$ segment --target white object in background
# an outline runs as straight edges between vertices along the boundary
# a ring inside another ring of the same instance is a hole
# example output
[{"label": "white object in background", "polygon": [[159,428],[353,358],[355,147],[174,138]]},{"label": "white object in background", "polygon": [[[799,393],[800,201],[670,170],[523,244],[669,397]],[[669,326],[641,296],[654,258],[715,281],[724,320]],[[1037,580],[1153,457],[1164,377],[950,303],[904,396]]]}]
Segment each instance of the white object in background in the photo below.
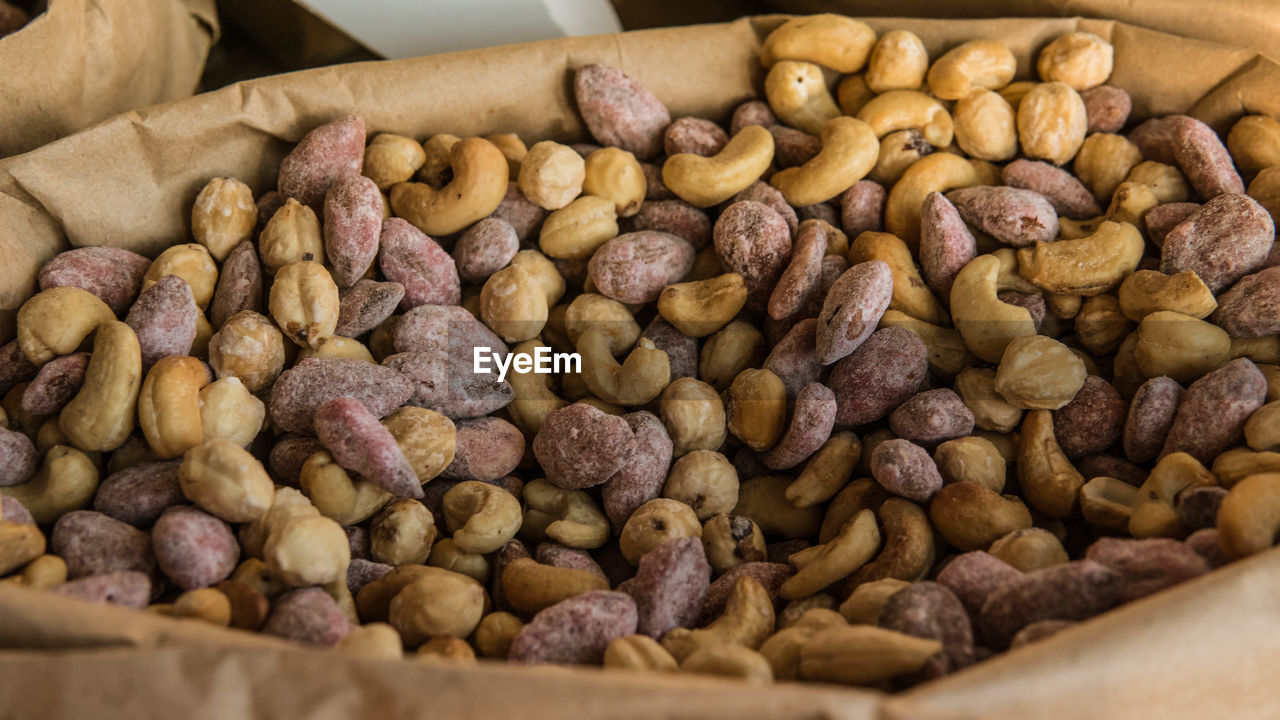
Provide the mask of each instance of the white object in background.
[{"label": "white object in background", "polygon": [[621,32],[621,26],[609,0],[295,0],[300,4],[351,36],[372,51],[390,59],[402,58],[560,37]]}]

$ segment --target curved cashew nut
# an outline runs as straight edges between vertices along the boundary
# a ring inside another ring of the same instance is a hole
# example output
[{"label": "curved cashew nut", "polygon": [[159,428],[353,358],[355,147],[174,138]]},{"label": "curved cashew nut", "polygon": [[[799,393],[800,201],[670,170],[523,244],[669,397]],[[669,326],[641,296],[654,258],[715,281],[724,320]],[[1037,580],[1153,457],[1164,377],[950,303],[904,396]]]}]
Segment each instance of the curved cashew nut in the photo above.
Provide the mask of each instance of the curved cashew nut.
[{"label": "curved cashew nut", "polygon": [[873,98],[859,110],[857,117],[871,127],[878,139],[894,132],[909,129],[918,129],[933,147],[943,148],[951,144],[954,131],[953,119],[944,106],[937,100],[924,93],[912,90],[891,90]]},{"label": "curved cashew nut", "polygon": [[1235,485],[1222,501],[1217,518],[1217,525],[1222,550],[1229,559],[1235,559],[1259,552],[1272,546],[1280,526],[1280,473],[1262,473],[1248,476]]},{"label": "curved cashew nut", "polygon": [[1012,496],[1002,496],[982,483],[973,481],[947,483],[935,496],[930,504],[929,513],[935,527],[945,540],[962,551],[983,550],[995,541],[1013,531],[1031,527],[1032,517],[1026,507]]},{"label": "curved cashew nut", "polygon": [[884,606],[892,595],[908,586],[910,582],[893,578],[887,578],[864,583],[856,587],[846,600],[839,606],[839,614],[850,624],[858,624],[875,625]]},{"label": "curved cashew nut", "polygon": [[775,617],[772,599],[757,579],[744,575],[736,581],[728,596],[723,614],[705,628],[693,630],[685,628],[673,628],[662,637],[661,644],[678,661],[682,661],[694,652],[704,647],[729,643],[740,645],[753,649],[759,648],[774,630]]},{"label": "curved cashew nut", "polygon": [[22,352],[32,364],[39,366],[58,356],[73,353],[96,328],[103,324],[114,321],[116,317],[107,304],[96,296],[78,287],[70,286],[58,286],[38,293],[24,302],[17,314],[17,339]]},{"label": "curved cashew nut", "polygon": [[842,431],[833,434],[807,462],[798,477],[787,487],[785,495],[788,501],[797,508],[811,507],[834,497],[848,481],[861,457],[862,443],[852,431]]},{"label": "curved cashew nut", "polygon": [[531,615],[559,602],[593,590],[609,590],[609,583],[605,578],[586,570],[540,564],[529,557],[513,559],[503,570],[501,580],[504,597],[515,611]]},{"label": "curved cashew nut", "polygon": [[1036,334],[1035,324],[1027,308],[1002,302],[997,296],[999,290],[998,281],[1001,263],[995,255],[981,255],[964,266],[956,276],[951,292],[950,305],[952,319],[966,346],[975,356],[987,362],[998,363],[1008,345],[1017,338]]},{"label": "curved cashew nut", "polygon": [[766,68],[781,60],[798,60],[812,62],[845,74],[856,72],[864,66],[876,40],[876,34],[867,24],[842,15],[826,13],[794,18],[781,25],[767,36],[760,52],[760,61]]},{"label": "curved cashew nut", "polygon": [[443,509],[446,523],[458,548],[466,552],[485,553],[496,551],[514,537],[521,525],[522,515],[519,502],[512,494],[497,486],[477,481],[463,481],[444,494]]},{"label": "curved cashew nut", "polygon": [[688,656],[680,665],[680,672],[737,678],[749,683],[768,684],[773,682],[772,666],[759,652],[739,645],[725,644],[701,648]]},{"label": "curved cashew nut", "polygon": [[813,637],[825,628],[845,626],[844,620],[838,613],[830,612],[816,613],[811,611],[800,618],[796,623],[773,634],[759,647],[759,653],[770,663],[776,680],[794,680],[798,678],[800,652],[804,645]]},{"label": "curved cashew nut", "polygon": [[781,586],[779,593],[784,598],[793,600],[809,596],[822,590],[860,568],[874,556],[880,546],[881,536],[873,510],[864,509],[848,522],[836,537],[819,548],[798,571]]},{"label": "curved cashew nut", "polygon": [[81,389],[63,409],[59,418],[59,426],[71,445],[83,450],[109,451],[119,447],[132,433],[142,373],[141,352],[139,342],[132,328],[123,322],[114,321],[102,324],[96,332],[93,350]]},{"label": "curved cashew nut", "polygon": [[684,335],[696,338],[704,337],[717,331],[734,319],[745,304],[748,292],[743,277],[736,273],[725,273],[715,277],[670,285],[663,290],[659,297],[657,307],[659,314]]},{"label": "curved cashew nut", "polygon": [[670,365],[666,352],[658,349],[648,338],[640,338],[634,348],[621,365],[615,360],[605,336],[598,330],[588,329],[579,336],[577,348],[582,360],[581,378],[592,393],[604,401],[620,406],[641,406],[657,398],[671,381]]},{"label": "curved cashew nut", "polygon": [[304,462],[299,476],[299,487],[319,513],[336,521],[345,527],[363,522],[371,517],[396,497],[378,486],[363,480],[353,480],[344,468],[337,464],[327,451],[322,450],[315,453]]},{"label": "curved cashew nut", "polygon": [[525,504],[523,527],[531,530],[538,529],[548,537],[568,547],[583,549],[594,549],[602,546],[609,540],[611,533],[609,520],[585,491],[561,489],[540,478],[526,485],[522,494]]},{"label": "curved cashew nut", "polygon": [[1138,500],[1138,488],[1114,477],[1100,476],[1091,479],[1080,489],[1079,502],[1084,519],[1091,525],[1118,533],[1127,532],[1133,507]]},{"label": "curved cashew nut", "polygon": [[822,69],[813,63],[788,60],[773,64],[766,77],[764,87],[768,103],[780,120],[789,125],[812,135],[818,135],[824,123],[841,115],[839,108],[827,87]]},{"label": "curved cashew nut", "polygon": [[1052,293],[1089,296],[1100,294],[1117,286],[1138,267],[1145,249],[1145,242],[1140,232],[1132,224],[1106,221],[1091,235],[1084,238],[1047,243],[1039,242],[1032,248],[1023,248],[1017,251],[1021,276],[1037,286]]},{"label": "curved cashew nut", "polygon": [[912,581],[923,578],[932,566],[935,556],[933,532],[926,512],[913,502],[899,497],[893,497],[884,501],[876,512],[881,525],[884,539],[883,548],[875,560],[859,569],[844,586],[847,591],[863,583],[888,578]]},{"label": "curved cashew nut", "polygon": [[1208,316],[1216,309],[1218,304],[1212,293],[1194,271],[1186,270],[1173,275],[1167,275],[1156,270],[1137,270],[1122,282],[1116,294],[1122,311],[1131,321],[1139,322],[1148,314],[1162,310],[1174,311],[1200,319]]},{"label": "curved cashew nut", "polygon": [[1032,410],[1026,414],[1022,427],[1018,451],[1017,468],[1019,480],[1025,499],[1032,508],[1052,518],[1064,518],[1069,516],[1076,507],[1079,492],[1084,483],[1084,478],[1065,456],[1055,437],[1051,412],[1047,410]]},{"label": "curved cashew nut", "polygon": [[[536,434],[548,414],[569,404],[550,389],[550,376],[530,371],[522,373],[515,370],[513,365],[513,370],[507,374],[507,381],[514,390],[514,398],[506,409],[512,421],[526,433]],[[539,347],[549,347],[536,339],[519,344],[511,352],[516,355],[534,355]]]},{"label": "curved cashew nut", "polygon": [[1045,291],[1041,288],[1022,277],[1019,273],[1017,250],[1009,247],[998,249],[991,254],[999,260],[999,271],[997,277],[997,292],[1012,291],[1032,295],[1046,295]]},{"label": "curved cashew nut", "polygon": [[432,546],[426,562],[428,566],[441,568],[465,575],[482,584],[488,583],[490,571],[489,560],[484,554],[470,553],[460,550],[452,538],[443,538]]},{"label": "curved cashew nut", "polygon": [[603,664],[605,668],[614,668],[668,672],[675,672],[678,668],[676,660],[655,640],[649,636],[637,634],[615,638],[608,646],[604,655]]},{"label": "curved cashew nut", "polygon": [[662,168],[662,182],[682,200],[699,207],[709,207],[728,199],[750,185],[769,169],[774,153],[774,139],[768,129],[757,125],[748,125],[735,134],[719,153],[708,158],[691,153],[680,153],[668,158]]},{"label": "curved cashew nut", "polygon": [[951,190],[980,184],[981,178],[976,167],[963,157],[943,152],[935,152],[921,158],[906,169],[890,191],[886,203],[884,215],[886,229],[907,243],[913,254],[917,252],[919,243],[921,207],[926,196],[932,192],[944,193]]},{"label": "curved cashew nut", "polygon": [[139,424],[150,446],[162,460],[180,456],[188,449],[202,443],[204,436],[201,408],[200,392],[209,382],[209,374],[202,362],[194,357],[171,355],[160,359],[151,369],[141,387],[138,400]]},{"label": "curved cashew nut", "polygon": [[65,445],[57,445],[48,449],[41,468],[33,478],[26,483],[4,488],[5,494],[20,501],[39,525],[50,525],[65,513],[89,506],[99,485],[99,472],[93,460],[82,451]]},{"label": "curved cashew nut", "polygon": [[1231,358],[1232,340],[1225,330],[1211,323],[1172,311],[1158,311],[1146,315],[1138,325],[1138,340],[1134,350],[1136,362],[1146,377],[1168,376],[1181,383],[1189,383],[1227,362]]},{"label": "curved cashew nut", "polygon": [[1137,498],[1131,509],[1128,530],[1134,538],[1169,537],[1178,537],[1186,533],[1175,511],[1175,500],[1178,494],[1190,486],[1217,486],[1217,478],[1196,459],[1187,453],[1177,452],[1165,456],[1159,460],[1138,491]]},{"label": "curved cashew nut", "polygon": [[459,231],[492,213],[506,196],[509,170],[506,158],[498,148],[490,142],[481,138],[468,138],[455,143],[450,150],[453,180],[438,190],[425,183],[408,182],[396,184],[391,188],[390,201],[396,215],[403,218],[428,235],[448,235]]},{"label": "curved cashew nut", "polygon": [[927,81],[931,94],[945,100],[959,100],[967,95],[974,89],[998,89],[1007,85],[1013,78],[1016,72],[1016,59],[1010,49],[1002,43],[988,40],[977,40],[964,43],[949,51],[939,58],[930,69],[927,76]]},{"label": "curved cashew nut", "polygon": [[771,177],[770,184],[781,192],[789,204],[800,207],[825,202],[845,191],[875,167],[879,154],[879,143],[872,130],[865,122],[852,117],[840,116],[825,121],[820,127],[822,148],[818,154],[801,166],[784,169]]},{"label": "curved cashew nut", "polygon": [[942,644],[936,640],[923,639],[895,631],[870,625],[828,627],[817,634],[801,648],[799,662],[799,678],[806,680],[863,685],[868,685],[888,680],[896,676],[921,669],[930,658],[942,651]]}]

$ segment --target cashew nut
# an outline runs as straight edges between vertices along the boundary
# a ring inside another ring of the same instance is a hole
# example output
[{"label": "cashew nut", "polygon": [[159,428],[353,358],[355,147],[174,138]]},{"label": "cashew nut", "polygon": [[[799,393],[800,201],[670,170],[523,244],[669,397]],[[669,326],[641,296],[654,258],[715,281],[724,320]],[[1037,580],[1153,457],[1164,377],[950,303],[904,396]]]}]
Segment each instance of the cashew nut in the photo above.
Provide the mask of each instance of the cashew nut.
[{"label": "cashew nut", "polygon": [[582,360],[581,377],[592,393],[609,403],[624,406],[641,406],[655,399],[671,381],[670,365],[667,354],[658,348],[647,338],[640,338],[623,363],[619,364],[614,358],[605,335],[594,328],[581,333],[577,342],[577,349]]},{"label": "cashew nut", "polygon": [[924,93],[913,90],[890,90],[873,98],[859,110],[857,117],[869,126],[877,138],[882,138],[893,132],[908,129],[919,129],[931,145],[941,148],[951,144],[954,130],[952,117],[939,101]]},{"label": "cashew nut", "polygon": [[799,666],[799,677],[805,680],[851,684],[868,685],[891,679],[896,676],[921,669],[930,658],[943,650],[940,641],[920,638],[895,631],[870,625],[851,625],[825,628],[804,644],[800,651]]},{"label": "cashew nut", "polygon": [[391,206],[396,215],[403,218],[428,235],[448,235],[462,230],[473,223],[491,214],[503,200],[507,192],[509,171],[506,159],[501,150],[490,142],[481,138],[467,138],[453,145],[450,152],[453,180],[438,190],[425,183],[407,182],[392,186],[390,194]]},{"label": "cashew nut", "polygon": [[51,288],[36,294],[23,303],[17,314],[17,339],[22,352],[32,364],[39,366],[58,356],[73,353],[96,328],[117,318],[107,304],[96,296],[78,287],[68,285]]},{"label": "cashew nut", "polygon": [[1092,479],[1083,485],[1080,491],[1079,502],[1082,514],[1087,522],[1102,529],[1118,533],[1127,533],[1132,510],[1139,497],[1139,488],[1113,477],[1100,476]]},{"label": "cashew nut", "polygon": [[858,236],[851,245],[848,257],[850,266],[872,260],[882,260],[888,265],[893,279],[892,294],[889,307],[930,324],[946,326],[951,322],[946,310],[933,294],[922,278],[910,251],[902,240],[892,234],[868,231]]},{"label": "cashew nut", "polygon": [[747,289],[742,276],[736,273],[726,273],[709,279],[670,285],[663,289],[657,304],[658,313],[684,335],[696,338],[704,337],[717,331],[733,320],[745,304],[747,297]]},{"label": "cashew nut", "polygon": [[1214,324],[1172,311],[1158,311],[1146,315],[1139,324],[1137,332],[1138,339],[1134,351],[1138,366],[1146,377],[1168,376],[1181,383],[1191,382],[1227,362],[1231,355],[1232,340],[1226,331]]},{"label": "cashew nut", "polygon": [[99,483],[99,472],[97,466],[84,452],[65,445],[58,445],[49,449],[38,472],[26,483],[4,488],[5,494],[21,502],[39,525],[51,525],[60,517],[69,512],[86,507],[91,503]]},{"label": "cashew nut", "polygon": [[843,115],[827,120],[819,129],[823,149],[800,167],[787,168],[774,174],[769,183],[779,190],[790,205],[803,206],[825,202],[845,191],[875,167],[879,154],[879,143],[869,126],[861,120]]},{"label": "cashew nut", "polygon": [[160,458],[167,459],[177,457],[204,440],[200,392],[209,381],[208,373],[203,363],[193,357],[171,355],[160,359],[149,371],[140,391],[137,406],[140,426],[149,444]]},{"label": "cashew nut", "polygon": [[557,487],[544,479],[539,478],[527,484],[524,488],[522,495],[525,505],[522,530],[542,535],[569,547],[583,549],[593,549],[603,546],[609,539],[611,534],[609,521],[591,497],[583,490],[568,490]]},{"label": "cashew nut", "polygon": [[336,463],[328,452],[323,450],[315,453],[304,462],[299,477],[299,487],[317,510],[326,517],[332,518],[345,527],[363,522],[381,510],[395,496],[380,487],[364,480],[353,480],[344,468]]},{"label": "cashew nut", "polygon": [[667,650],[651,637],[637,634],[615,638],[606,649],[603,660],[604,668],[666,672],[675,672],[679,665]]},{"label": "cashew nut", "polygon": [[730,592],[722,615],[703,629],[672,628],[662,637],[661,644],[678,661],[682,661],[700,648],[729,643],[740,645],[753,649],[759,648],[774,630],[775,617],[772,599],[759,581],[749,576],[745,576],[738,579]]},{"label": "cashew nut", "polygon": [[[513,368],[506,378],[514,392],[514,399],[505,409],[515,424],[527,433],[536,434],[548,414],[568,404],[550,388],[551,376],[531,371],[520,373]],[[512,352],[517,355],[534,355],[538,348],[547,346],[535,339],[522,343],[514,348]]]},{"label": "cashew nut", "polygon": [[786,498],[794,507],[801,508],[813,506],[827,501],[837,494],[852,474],[861,456],[862,444],[854,432],[842,431],[833,434],[807,462],[799,475],[786,489]]},{"label": "cashew nut", "polygon": [[667,188],[689,204],[704,208],[723,202],[747,187],[762,176],[769,168],[774,156],[774,142],[772,134],[764,126],[748,125],[739,130],[716,156],[705,157],[690,153],[680,153],[668,158],[662,168],[662,179]]},{"label": "cashew nut", "polygon": [[995,255],[980,255],[964,266],[957,275],[951,289],[950,308],[953,321],[967,348],[981,360],[994,363],[999,362],[1007,346],[1016,338],[1035,335],[1036,329],[1029,311],[1025,308],[1000,301],[997,296],[999,289],[998,280],[1001,263]]},{"label": "cashew nut", "polygon": [[828,89],[822,69],[814,63],[787,60],[774,63],[766,76],[764,88],[768,103],[780,120],[789,125],[812,135],[817,135],[826,122],[841,115],[840,110]]},{"label": "cashew nut", "polygon": [[921,507],[904,498],[892,497],[882,503],[876,513],[881,525],[884,541],[882,550],[873,561],[856,571],[845,586],[846,590],[866,582],[888,578],[913,581],[923,578],[933,565],[936,551],[933,532],[928,516]]},{"label": "cashew nut", "polygon": [[550,213],[544,221],[539,234],[539,247],[546,256],[561,259],[588,259],[603,244],[618,234],[617,212],[614,201],[607,197],[584,194],[566,205]]},{"label": "cashew nut", "polygon": [[736,678],[754,684],[768,684],[773,681],[772,666],[760,653],[740,645],[724,644],[700,648],[688,656],[680,665],[680,671],[689,673],[713,675]]},{"label": "cashew nut", "polygon": [[141,348],[133,329],[124,322],[112,321],[101,325],[95,334],[94,347],[80,392],[62,409],[58,425],[71,445],[86,451],[109,451],[119,447],[132,433],[142,373]]},{"label": "cashew nut", "polygon": [[923,157],[907,168],[889,192],[884,212],[885,227],[888,231],[903,240],[914,253],[918,251],[921,207],[926,196],[932,192],[944,193],[950,190],[977,185],[981,182],[978,171],[967,159],[949,153],[937,152]]},{"label": "cashew nut", "polygon": [[928,72],[927,81],[931,93],[937,97],[946,100],[959,100],[975,89],[1000,89],[1011,81],[1016,71],[1016,59],[1010,49],[1000,42],[985,40],[976,40],[961,44],[938,58]]},{"label": "cashew nut", "polygon": [[1186,533],[1176,513],[1174,502],[1179,493],[1191,486],[1212,486],[1217,484],[1217,478],[1191,455],[1181,452],[1168,454],[1159,460],[1139,489],[1136,502],[1132,505],[1128,527],[1129,533],[1136,538],[1165,537],[1178,537]]},{"label": "cashew nut", "polygon": [[465,481],[456,485],[445,494],[443,500],[443,510],[446,522],[458,547],[466,552],[485,553],[496,551],[515,536],[520,527],[522,518],[519,501],[510,493],[500,487],[479,481]]},{"label": "cashew nut", "polygon": [[1079,492],[1084,483],[1084,478],[1065,456],[1054,435],[1052,413],[1047,410],[1034,410],[1027,413],[1022,425],[1018,451],[1017,467],[1019,482],[1026,500],[1032,508],[1052,518],[1064,518],[1069,516],[1077,505]]},{"label": "cashew nut", "polygon": [[1096,295],[1116,287],[1137,268],[1145,250],[1145,241],[1137,228],[1130,224],[1105,221],[1088,237],[1049,243],[1037,242],[1035,247],[1017,250],[1021,276],[1048,292],[1073,295]]},{"label": "cashew nut", "polygon": [[1280,473],[1263,473],[1248,476],[1234,486],[1222,501],[1217,516],[1217,525],[1222,551],[1230,559],[1236,559],[1268,549],[1273,545],[1280,526],[1280,502],[1276,502],[1280,494]]},{"label": "cashew nut", "polygon": [[939,491],[930,504],[929,513],[935,528],[948,543],[963,551],[986,549],[991,543],[1010,532],[1032,526],[1032,517],[1026,507],[1014,495],[1002,496],[982,483],[970,481],[948,483]]},{"label": "cashew nut", "polygon": [[766,68],[781,60],[800,60],[816,63],[844,74],[855,72],[863,67],[876,40],[875,32],[865,23],[842,15],[825,13],[790,19],[766,36],[760,52],[760,61]]},{"label": "cashew nut", "polygon": [[779,592],[782,597],[788,599],[798,599],[818,592],[860,568],[871,560],[880,546],[881,537],[873,510],[864,509],[847,522],[838,535],[828,543],[818,546],[798,572],[782,585]]},{"label": "cashew nut", "polygon": [[529,558],[520,558],[510,561],[503,570],[501,579],[504,597],[515,611],[532,615],[547,607],[589,591],[610,589],[609,582],[603,577],[588,571],[541,564]]}]

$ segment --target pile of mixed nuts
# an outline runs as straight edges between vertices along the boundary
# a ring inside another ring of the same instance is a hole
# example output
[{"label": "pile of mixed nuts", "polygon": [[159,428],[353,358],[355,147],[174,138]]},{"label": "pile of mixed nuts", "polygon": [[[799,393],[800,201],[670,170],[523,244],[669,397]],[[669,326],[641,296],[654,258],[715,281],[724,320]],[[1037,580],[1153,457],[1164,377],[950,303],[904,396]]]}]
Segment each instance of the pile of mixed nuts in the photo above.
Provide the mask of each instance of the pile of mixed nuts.
[{"label": "pile of mixed nuts", "polygon": [[738,106],[727,129],[705,118],[676,118],[634,78],[597,64],[575,70],[573,95],[596,145],[488,137],[373,135],[353,115],[311,130],[281,163],[277,188],[258,197],[240,180],[215,177],[199,193],[190,218],[195,241],[149,258],[109,246],[71,249],[49,260],[17,318],[17,338],[0,348],[1,573],[3,582],[269,634],[370,657],[483,658],[899,687],[938,677],[1272,546],[1280,519],[1280,262],[1273,217],[1280,209],[1280,121],[1257,115],[1238,120],[1225,143],[1204,122],[1181,115],[1130,123],[1130,95],[1109,85],[1113,47],[1089,32],[1066,33],[1039,52],[1036,82],[1015,82],[1015,55],[998,41],[969,41],[932,60],[912,32],[875,33],[858,20],[824,14],[786,21],[764,41],[765,97]]}]

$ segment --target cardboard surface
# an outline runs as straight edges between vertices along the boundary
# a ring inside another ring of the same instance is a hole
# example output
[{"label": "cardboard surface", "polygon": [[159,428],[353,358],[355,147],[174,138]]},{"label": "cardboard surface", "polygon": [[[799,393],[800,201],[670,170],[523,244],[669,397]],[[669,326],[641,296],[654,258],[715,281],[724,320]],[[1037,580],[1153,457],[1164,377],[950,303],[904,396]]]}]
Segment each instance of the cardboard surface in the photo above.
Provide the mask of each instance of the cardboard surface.
[{"label": "cardboard surface", "polygon": [[17,33],[0,39],[0,158],[25,152],[124,111],[190,96],[196,90],[209,48],[216,39],[218,24],[213,0],[51,0],[48,10]]},{"label": "cardboard surface", "polygon": [[[1273,551],[1107,615],[1034,645],[899,696],[813,685],[760,688],[709,679],[496,665],[465,669],[420,664],[361,661],[290,647],[265,638],[0,587],[0,647],[24,648],[0,653],[0,715],[7,717],[347,717],[352,715],[559,718],[949,718],[1206,717],[1224,710],[1236,718],[1280,716],[1280,701],[1268,683],[1280,651],[1280,551]],[[257,80],[177,103],[130,113],[0,165],[0,307],[11,314],[30,292],[38,265],[66,245],[124,245],[153,255],[166,245],[187,241],[190,203],[208,177],[239,176],[260,192],[272,186],[279,158],[306,130],[335,117],[359,111],[373,133],[389,130],[421,137],[444,130],[466,135],[515,130],[526,140],[585,138],[570,97],[569,69],[591,62],[609,63],[636,77],[668,104],[674,114],[726,118],[736,104],[755,93],[762,73],[756,54],[760,40],[779,19],[760,18],[727,24],[562,40],[400,61],[349,65]],[[1280,114],[1280,67],[1259,54],[1116,23],[1073,19],[973,21],[873,20],[876,30],[904,27],[922,35],[932,54],[971,38],[999,38],[1013,49],[1027,78],[1033,53],[1058,34],[1082,26],[1116,44],[1115,83],[1134,93],[1136,115],[1189,111],[1222,130],[1244,111]]]}]

